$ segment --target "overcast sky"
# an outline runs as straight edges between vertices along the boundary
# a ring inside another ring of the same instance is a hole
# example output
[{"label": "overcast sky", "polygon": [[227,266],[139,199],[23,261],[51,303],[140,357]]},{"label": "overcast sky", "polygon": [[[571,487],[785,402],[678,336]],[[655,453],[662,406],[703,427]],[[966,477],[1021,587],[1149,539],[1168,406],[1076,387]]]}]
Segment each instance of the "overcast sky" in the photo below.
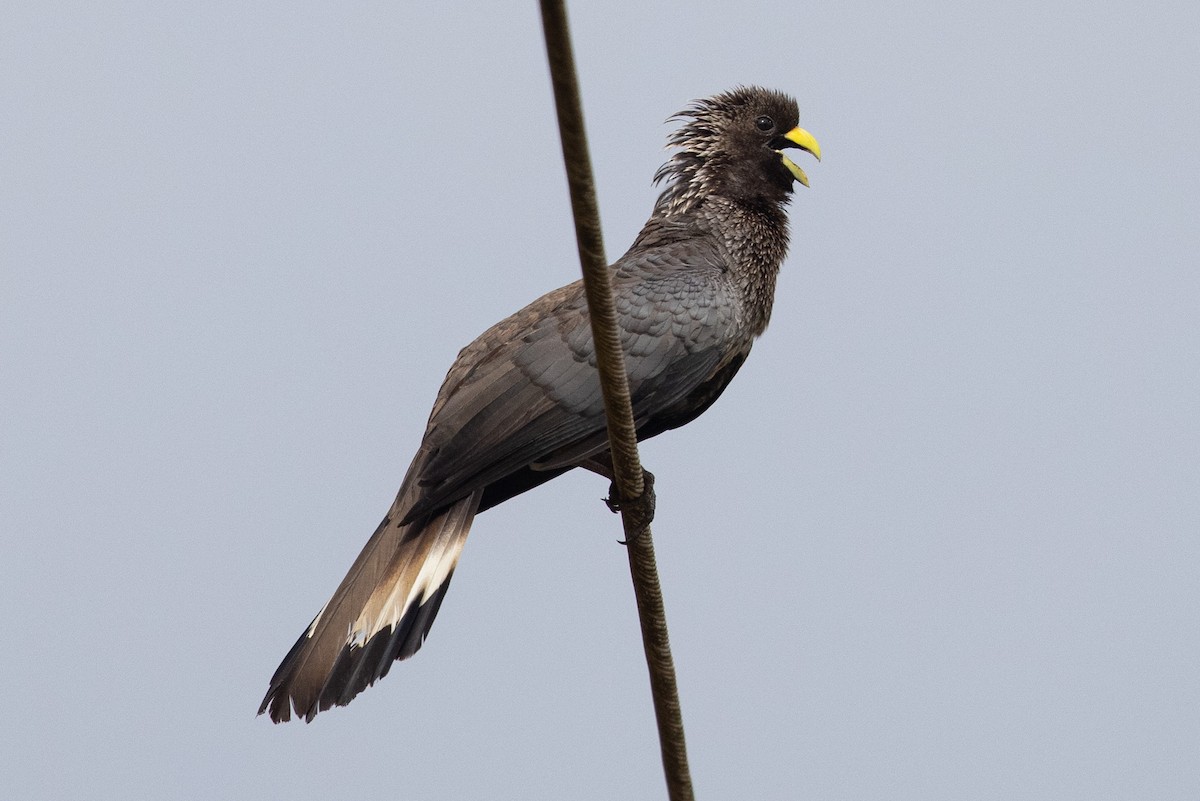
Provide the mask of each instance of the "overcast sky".
[{"label": "overcast sky", "polygon": [[[10,799],[663,798],[655,729],[619,523],[601,504],[605,481],[573,474],[480,517],[426,648],[353,703],[305,724],[274,725],[254,715],[275,666],[330,594],[394,497],[442,376],[459,349],[494,321],[579,274],[535,3],[56,3],[7,0],[0,9],[0,629],[3,638],[0,796]],[[749,82],[792,92],[825,155],[791,205],[794,237],[768,332],[723,399],[699,421],[643,447],[660,493],[655,531],[698,797],[718,799],[1200,799],[1200,84],[1200,6],[1193,2],[851,3],[577,4],[572,22],[610,258],[627,248],[651,208],[670,115],[694,99]]]}]

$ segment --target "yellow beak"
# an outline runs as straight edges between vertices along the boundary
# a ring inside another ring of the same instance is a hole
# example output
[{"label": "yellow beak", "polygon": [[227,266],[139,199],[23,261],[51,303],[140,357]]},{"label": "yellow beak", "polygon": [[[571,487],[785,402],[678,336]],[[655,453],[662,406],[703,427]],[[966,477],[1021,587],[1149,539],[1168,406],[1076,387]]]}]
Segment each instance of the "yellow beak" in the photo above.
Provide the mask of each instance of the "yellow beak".
[{"label": "yellow beak", "polygon": [[[821,157],[819,143],[810,133],[800,127],[796,127],[784,135],[784,138],[799,148],[809,152],[819,161]],[[807,187],[809,186],[809,181],[803,170],[781,151],[777,151],[786,167],[800,183]]]}]

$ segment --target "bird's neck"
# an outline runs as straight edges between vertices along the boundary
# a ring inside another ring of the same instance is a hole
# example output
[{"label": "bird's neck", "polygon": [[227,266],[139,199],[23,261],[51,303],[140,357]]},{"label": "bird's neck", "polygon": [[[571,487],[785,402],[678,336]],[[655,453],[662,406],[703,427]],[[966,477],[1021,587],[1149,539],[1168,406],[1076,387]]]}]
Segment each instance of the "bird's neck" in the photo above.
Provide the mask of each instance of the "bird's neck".
[{"label": "bird's neck", "polygon": [[770,320],[778,272],[786,255],[789,238],[788,218],[780,204],[751,205],[711,195],[694,212],[728,252],[731,265],[730,276],[742,299],[746,326],[754,336],[761,335]]}]

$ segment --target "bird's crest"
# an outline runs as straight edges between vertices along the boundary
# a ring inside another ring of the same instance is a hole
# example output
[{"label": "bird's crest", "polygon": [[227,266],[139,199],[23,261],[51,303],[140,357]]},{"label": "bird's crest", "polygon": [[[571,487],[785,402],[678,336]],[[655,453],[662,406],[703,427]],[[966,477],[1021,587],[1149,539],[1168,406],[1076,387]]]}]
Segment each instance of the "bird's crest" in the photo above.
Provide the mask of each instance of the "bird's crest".
[{"label": "bird's crest", "polygon": [[729,106],[722,102],[724,96],[718,96],[696,101],[687,108],[668,118],[668,122],[679,121],[685,122],[668,136],[668,147],[678,148],[671,158],[659,168],[654,177],[654,185],[667,182],[656,204],[656,210],[670,216],[687,211],[692,208],[712,190],[716,173],[721,165],[720,136],[721,118],[729,116]]}]

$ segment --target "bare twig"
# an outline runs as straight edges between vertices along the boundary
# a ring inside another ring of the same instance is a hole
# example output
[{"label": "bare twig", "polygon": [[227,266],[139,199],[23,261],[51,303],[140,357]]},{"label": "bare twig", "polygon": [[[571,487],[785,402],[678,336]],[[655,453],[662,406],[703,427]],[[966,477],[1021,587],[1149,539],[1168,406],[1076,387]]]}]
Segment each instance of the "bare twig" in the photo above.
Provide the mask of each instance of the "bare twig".
[{"label": "bare twig", "polygon": [[673,801],[690,801],[694,798],[687,758],[679,699],[650,527],[654,509],[653,479],[640,465],[623,352],[620,345],[610,278],[605,256],[575,66],[564,0],[541,0],[543,24],[581,263],[607,418],[613,481],[617,491],[649,671],[669,799]]}]

